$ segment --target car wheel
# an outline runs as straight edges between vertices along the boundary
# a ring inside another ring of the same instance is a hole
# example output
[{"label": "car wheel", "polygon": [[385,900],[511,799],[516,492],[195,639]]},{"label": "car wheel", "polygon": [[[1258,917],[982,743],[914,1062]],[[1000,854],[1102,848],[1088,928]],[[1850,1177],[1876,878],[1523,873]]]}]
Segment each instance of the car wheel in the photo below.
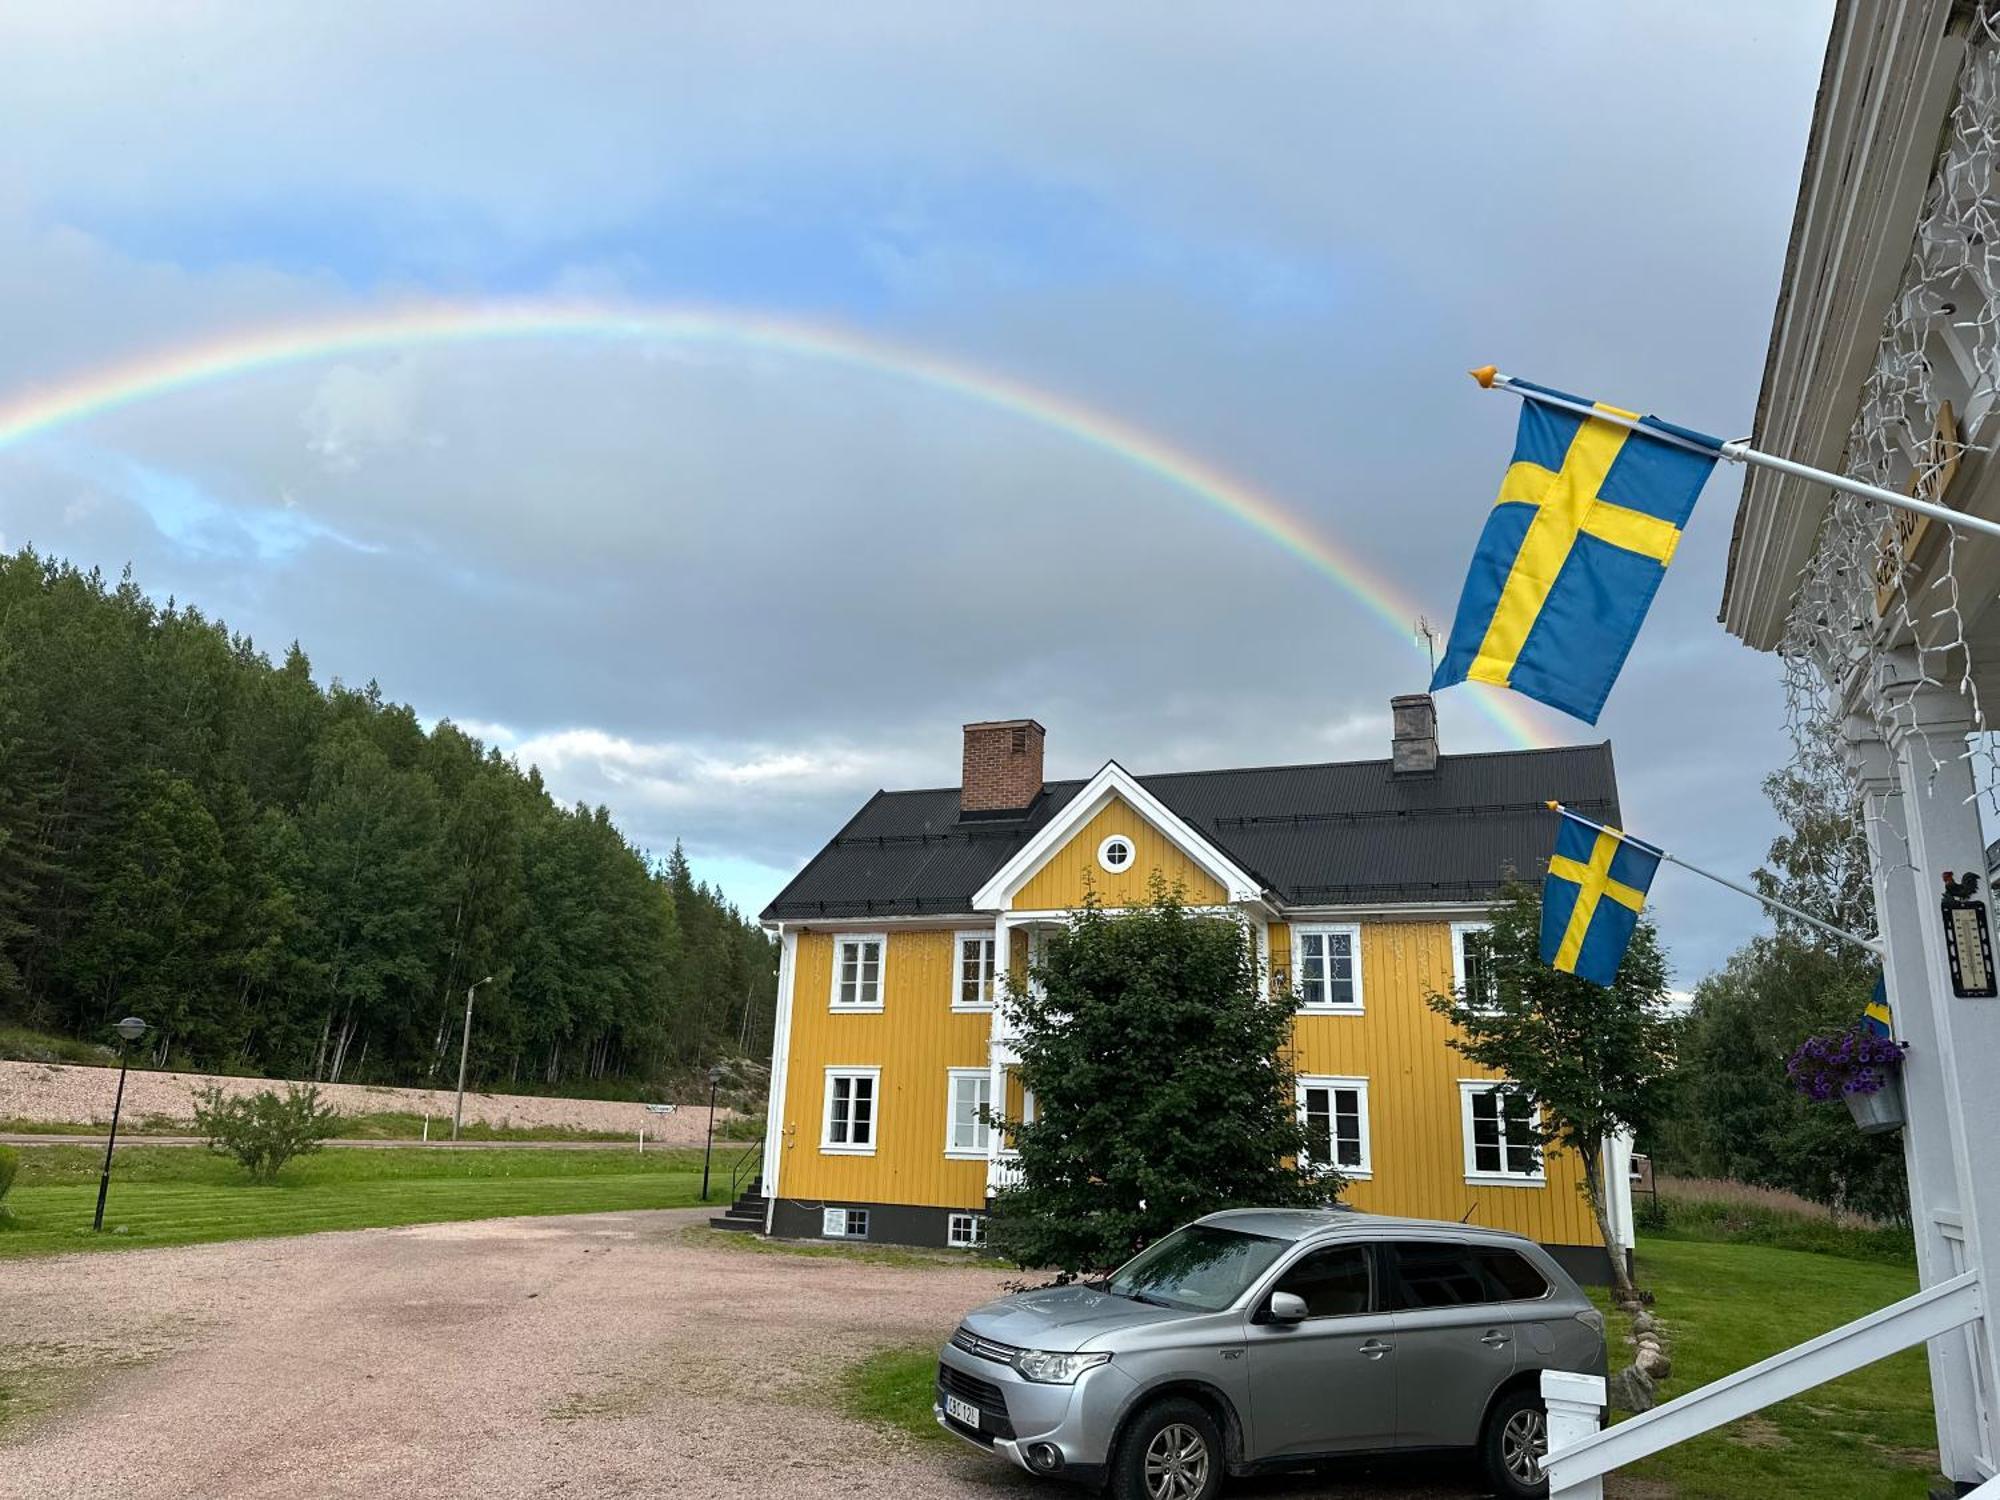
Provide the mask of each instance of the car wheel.
[{"label": "car wheel", "polygon": [[1207,1409],[1187,1398],[1169,1398],[1146,1408],[1124,1431],[1111,1463],[1109,1491],[1114,1500],[1211,1500],[1219,1491],[1225,1461],[1220,1431]]},{"label": "car wheel", "polygon": [[1518,1390],[1500,1397],[1489,1411],[1481,1434],[1480,1455],[1487,1482],[1496,1494],[1511,1500],[1540,1500],[1548,1494],[1548,1484],[1541,1465],[1547,1451],[1547,1418],[1542,1400],[1531,1391]]}]

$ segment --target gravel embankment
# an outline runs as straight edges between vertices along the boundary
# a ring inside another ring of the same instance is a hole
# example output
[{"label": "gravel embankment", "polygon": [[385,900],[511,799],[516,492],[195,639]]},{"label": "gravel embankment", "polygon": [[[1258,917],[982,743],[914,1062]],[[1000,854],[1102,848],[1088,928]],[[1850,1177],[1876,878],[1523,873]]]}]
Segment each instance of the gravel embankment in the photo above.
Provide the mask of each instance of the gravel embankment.
[{"label": "gravel embankment", "polygon": [[[643,1123],[649,1140],[672,1146],[701,1145],[707,1124],[707,1108],[690,1106],[667,1116],[655,1116],[638,1103],[467,1092],[463,1118],[506,1129],[548,1127],[636,1134]],[[107,1068],[0,1060],[0,1117],[68,1124],[108,1123],[116,1087],[116,1071]],[[282,1088],[282,1082],[187,1073],[136,1071],[128,1073],[123,1111],[126,1121],[157,1119],[191,1124],[193,1090],[215,1084],[231,1095],[246,1095],[265,1088]],[[452,1089],[407,1089],[348,1084],[320,1085],[323,1099],[344,1115],[403,1111],[449,1123],[456,1095]],[[731,1116],[729,1110],[717,1110],[717,1124]]]}]

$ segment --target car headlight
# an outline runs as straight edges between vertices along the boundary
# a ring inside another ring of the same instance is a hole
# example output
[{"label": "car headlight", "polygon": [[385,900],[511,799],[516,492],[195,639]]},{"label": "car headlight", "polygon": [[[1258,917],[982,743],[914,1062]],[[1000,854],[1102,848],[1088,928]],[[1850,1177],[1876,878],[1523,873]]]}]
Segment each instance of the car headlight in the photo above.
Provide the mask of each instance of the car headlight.
[{"label": "car headlight", "polygon": [[1018,1355],[1014,1362],[1016,1370],[1029,1381],[1060,1384],[1073,1383],[1084,1372],[1108,1362],[1112,1356],[1107,1352],[1083,1353],[1066,1353],[1026,1350]]}]

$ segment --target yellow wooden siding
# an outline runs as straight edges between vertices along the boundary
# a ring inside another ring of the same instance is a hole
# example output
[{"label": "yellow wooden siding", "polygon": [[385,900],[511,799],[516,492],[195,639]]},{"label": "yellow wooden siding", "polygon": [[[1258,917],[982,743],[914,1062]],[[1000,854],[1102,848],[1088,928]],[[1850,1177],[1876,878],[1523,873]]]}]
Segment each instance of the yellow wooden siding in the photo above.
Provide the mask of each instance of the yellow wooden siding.
[{"label": "yellow wooden siding", "polygon": [[[1122,799],[1114,797],[1107,806],[1075,833],[1019,890],[1012,903],[1016,911],[1067,910],[1080,905],[1091,888],[1108,908],[1137,905],[1146,900],[1151,875],[1158,870],[1170,886],[1180,886],[1188,903],[1208,905],[1225,903],[1228,894],[1212,876]],[[1104,869],[1097,860],[1100,843],[1113,834],[1124,835],[1133,845],[1134,857],[1128,870],[1114,873]]]},{"label": "yellow wooden siding", "polygon": [[[889,932],[884,962],[884,1009],[878,1013],[843,1014],[830,1011],[834,934],[802,932],[795,951],[791,1032],[778,1192],[783,1198],[967,1208],[985,1204],[986,1163],[945,1158],[950,1068],[984,1068],[988,1062],[989,1015],[950,1010],[956,983],[954,934],[947,931]],[[877,1146],[873,1156],[825,1155],[820,1151],[827,1066],[878,1067]]]},{"label": "yellow wooden siding", "polygon": [[[1451,933],[1448,923],[1372,922],[1360,924],[1364,1011],[1358,1016],[1300,1014],[1294,1025],[1291,1065],[1298,1074],[1358,1077],[1367,1079],[1371,1178],[1352,1182],[1343,1197],[1361,1210],[1416,1217],[1461,1220],[1511,1230],[1545,1243],[1595,1245],[1603,1242],[1580,1189],[1581,1163],[1574,1153],[1552,1149],[1546,1157],[1546,1185],[1476,1185],[1466,1183],[1459,1079],[1498,1077],[1450,1049],[1451,1023],[1428,1008],[1423,998],[1453,984]],[[1290,928],[1273,923],[1270,939],[1273,968],[1290,964]]]}]

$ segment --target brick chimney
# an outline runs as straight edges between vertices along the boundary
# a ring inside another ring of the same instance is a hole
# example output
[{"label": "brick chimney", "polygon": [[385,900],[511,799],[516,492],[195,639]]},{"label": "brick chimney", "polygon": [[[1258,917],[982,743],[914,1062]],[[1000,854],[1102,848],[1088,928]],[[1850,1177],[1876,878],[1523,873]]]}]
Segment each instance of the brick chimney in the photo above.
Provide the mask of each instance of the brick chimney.
[{"label": "brick chimney", "polygon": [[1399,695],[1392,698],[1392,773],[1397,776],[1432,774],[1436,772],[1439,757],[1434,700],[1428,693]]},{"label": "brick chimney", "polygon": [[1023,811],[1035,802],[1043,787],[1045,729],[1031,718],[965,724],[963,731],[962,815],[995,815]]}]

